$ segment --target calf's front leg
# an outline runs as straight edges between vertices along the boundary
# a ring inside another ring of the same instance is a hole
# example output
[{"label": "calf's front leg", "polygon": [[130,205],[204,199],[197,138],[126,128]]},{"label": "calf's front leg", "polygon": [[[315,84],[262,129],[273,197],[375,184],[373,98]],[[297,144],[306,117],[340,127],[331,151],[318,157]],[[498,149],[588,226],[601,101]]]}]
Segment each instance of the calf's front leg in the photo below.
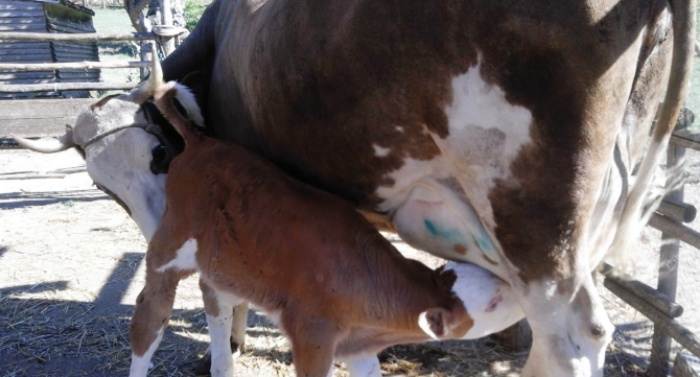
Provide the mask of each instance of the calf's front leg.
[{"label": "calf's front leg", "polygon": [[130,377],[145,377],[152,357],[162,338],[164,330],[168,323],[174,301],[177,286],[182,276],[178,271],[168,270],[161,272],[149,270],[146,275],[146,284],[137,299],[133,317],[131,323],[130,336],[132,351],[132,361],[130,371]]}]

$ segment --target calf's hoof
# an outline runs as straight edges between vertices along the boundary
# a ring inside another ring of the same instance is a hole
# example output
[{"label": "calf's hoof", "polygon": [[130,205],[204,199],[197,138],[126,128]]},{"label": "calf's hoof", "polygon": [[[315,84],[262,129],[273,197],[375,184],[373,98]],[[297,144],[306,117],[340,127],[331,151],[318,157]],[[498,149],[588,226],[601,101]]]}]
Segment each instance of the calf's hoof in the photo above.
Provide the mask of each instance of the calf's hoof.
[{"label": "calf's hoof", "polygon": [[[211,364],[211,353],[206,353],[202,358],[198,360],[191,363],[191,370],[195,376],[210,376]],[[238,344],[231,339],[231,347],[232,353],[238,352],[239,348]]]}]

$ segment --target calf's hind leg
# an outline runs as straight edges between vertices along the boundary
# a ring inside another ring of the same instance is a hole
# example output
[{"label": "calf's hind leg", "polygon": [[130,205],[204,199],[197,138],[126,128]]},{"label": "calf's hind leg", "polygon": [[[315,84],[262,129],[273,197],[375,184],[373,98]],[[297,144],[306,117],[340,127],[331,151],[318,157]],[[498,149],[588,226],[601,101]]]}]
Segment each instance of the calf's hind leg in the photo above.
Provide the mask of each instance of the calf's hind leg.
[{"label": "calf's hind leg", "polygon": [[233,307],[244,302],[233,295],[217,291],[207,283],[204,279],[200,278],[199,284],[202,292],[211,341],[210,345],[211,361],[211,365],[210,369],[212,377],[229,377],[234,375],[234,363],[230,341],[232,329],[232,325],[235,315],[233,312]]},{"label": "calf's hind leg", "polygon": [[291,315],[283,315],[282,327],[289,337],[292,344],[293,360],[297,377],[327,377],[331,375],[336,346],[341,334],[341,330],[338,325],[324,318],[302,318],[290,319]]},{"label": "calf's hind leg", "polygon": [[146,377],[150,361],[162,338],[164,330],[168,323],[174,301],[177,286],[182,276],[182,272],[171,270],[160,272],[153,271],[149,267],[146,277],[146,284],[137,299],[133,317],[131,323],[130,336],[132,351],[132,360],[130,372],[130,377]]}]

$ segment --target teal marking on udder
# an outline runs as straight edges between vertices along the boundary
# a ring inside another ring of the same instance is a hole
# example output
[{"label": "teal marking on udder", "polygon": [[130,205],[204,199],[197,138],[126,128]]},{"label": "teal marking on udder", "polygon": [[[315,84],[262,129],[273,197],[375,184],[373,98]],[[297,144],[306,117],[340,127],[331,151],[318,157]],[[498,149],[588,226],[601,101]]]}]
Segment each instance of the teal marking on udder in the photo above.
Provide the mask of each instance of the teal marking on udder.
[{"label": "teal marking on udder", "polygon": [[489,251],[493,250],[493,247],[491,242],[489,238],[487,238],[479,237],[478,239],[477,237],[477,242],[480,248],[484,251]]},{"label": "teal marking on udder", "polygon": [[435,224],[431,221],[427,219],[424,219],[424,224],[426,228],[432,235],[450,242],[457,243],[463,242],[463,238],[461,232],[457,229],[441,229]]},{"label": "teal marking on udder", "polygon": [[426,219],[424,220],[424,224],[428,230],[432,235],[437,235],[438,233],[438,231],[436,227],[430,220]]}]

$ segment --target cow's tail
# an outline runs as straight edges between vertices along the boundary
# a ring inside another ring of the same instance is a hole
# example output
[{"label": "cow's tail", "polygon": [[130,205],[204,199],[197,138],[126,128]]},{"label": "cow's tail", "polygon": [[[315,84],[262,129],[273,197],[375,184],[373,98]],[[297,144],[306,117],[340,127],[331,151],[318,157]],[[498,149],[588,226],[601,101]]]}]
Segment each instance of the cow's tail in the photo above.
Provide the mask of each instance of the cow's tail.
[{"label": "cow's tail", "polygon": [[[638,169],[638,175],[631,187],[612,246],[611,262],[623,266],[630,266],[628,251],[629,240],[637,238],[640,224],[645,224],[658,205],[662,196],[659,190],[652,190],[669,141],[687,94],[692,65],[694,50],[696,0],[670,0],[673,19],[673,50],[671,67],[665,99],[658,114],[657,122],[647,152]],[[674,185],[673,181],[679,176],[680,167],[667,167],[665,175],[672,178],[663,182],[666,186],[666,191]]]}]

